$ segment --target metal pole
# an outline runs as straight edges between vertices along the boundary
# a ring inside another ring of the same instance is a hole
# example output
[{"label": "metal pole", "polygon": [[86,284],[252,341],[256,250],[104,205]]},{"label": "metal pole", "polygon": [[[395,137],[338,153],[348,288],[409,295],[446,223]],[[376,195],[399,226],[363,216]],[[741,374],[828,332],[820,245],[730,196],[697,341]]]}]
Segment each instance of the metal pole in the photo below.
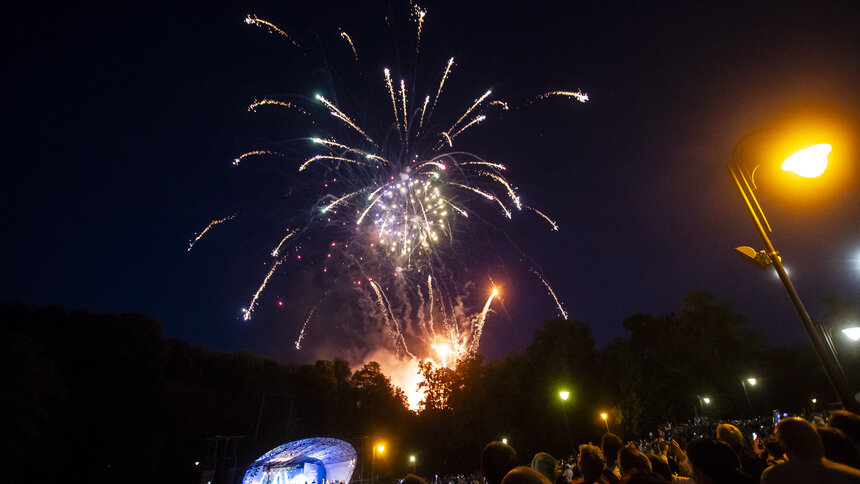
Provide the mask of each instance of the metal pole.
[{"label": "metal pole", "polygon": [[256,449],[256,444],[260,425],[264,404],[266,393],[263,393],[258,414],[258,418],[256,424],[254,436],[251,448],[252,454]]},{"label": "metal pole", "polygon": [[[763,227],[760,219],[752,205],[751,199],[758,205],[756,198],[746,179],[741,171],[730,166],[728,170],[743,201],[763,243],[767,254],[786,290],[820,362],[824,369],[832,386],[846,409],[855,413],[860,413],[860,405],[855,398],[842,369],[831,349],[824,342],[817,331],[816,326],[809,315],[782,264],[777,251],[772,244]],[[740,175],[747,187],[746,192],[739,179]],[[763,213],[759,205],[759,210]]]},{"label": "metal pole", "polygon": [[575,455],[574,446],[573,440],[571,435],[565,408],[564,401],[563,399],[562,401],[562,407],[567,433],[571,450],[571,456]]},{"label": "metal pole", "polygon": [[746,382],[742,378],[741,380],[742,388],[743,388],[745,396],[751,411],[751,417],[755,418],[755,411],[751,402],[746,386]]}]

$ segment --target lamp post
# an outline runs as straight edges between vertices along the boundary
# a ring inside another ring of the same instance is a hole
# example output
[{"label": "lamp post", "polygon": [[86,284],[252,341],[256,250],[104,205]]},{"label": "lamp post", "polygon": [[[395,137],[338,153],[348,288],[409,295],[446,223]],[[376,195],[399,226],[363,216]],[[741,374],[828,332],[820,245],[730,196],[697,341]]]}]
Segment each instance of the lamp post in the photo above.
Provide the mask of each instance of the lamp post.
[{"label": "lamp post", "polygon": [[[705,405],[710,405],[711,401],[710,397],[704,396],[696,395],[697,401],[702,410],[703,414],[705,413]],[[698,407],[694,405],[694,413],[697,418],[698,416]]]},{"label": "lamp post", "polygon": [[601,413],[600,416],[604,422],[606,428],[606,432],[609,433],[610,431],[608,424],[608,414],[604,412],[605,413]]},{"label": "lamp post", "polygon": [[571,450],[571,455],[575,455],[573,441],[569,426],[568,419],[566,414],[566,410],[564,402],[567,401],[570,395],[570,391],[563,390],[559,392],[560,399],[561,397],[563,416],[564,414],[565,425],[568,437]]},{"label": "lamp post", "polygon": [[415,455],[410,455],[410,457],[409,459],[412,465],[414,475],[416,467],[416,459]]},{"label": "lamp post", "polygon": [[748,393],[747,384],[754,387],[757,383],[757,378],[750,378],[742,379],[740,380],[747,401],[751,411],[751,417],[755,418],[755,411]]},{"label": "lamp post", "polygon": [[375,482],[376,477],[375,472],[375,458],[377,451],[380,455],[384,452],[385,448],[384,444],[379,444],[372,449],[372,455],[371,478],[371,482]]},{"label": "lamp post", "polygon": [[[846,409],[856,413],[860,412],[860,406],[857,402],[831,346],[826,344],[819,328],[809,315],[783,266],[778,252],[767,235],[764,225],[771,231],[765,215],[755,195],[752,174],[746,174],[733,154],[733,166],[727,167],[731,177],[758,233],[765,249],[757,253],[748,247],[737,249],[752,259],[763,269],[769,265],[773,265],[798,315],[810,341],[833,387]],[[783,162],[782,168],[806,177],[818,177],[826,166],[826,156],[830,149],[830,145],[816,145],[795,153]],[[816,171],[806,171],[808,166],[818,166]]]}]

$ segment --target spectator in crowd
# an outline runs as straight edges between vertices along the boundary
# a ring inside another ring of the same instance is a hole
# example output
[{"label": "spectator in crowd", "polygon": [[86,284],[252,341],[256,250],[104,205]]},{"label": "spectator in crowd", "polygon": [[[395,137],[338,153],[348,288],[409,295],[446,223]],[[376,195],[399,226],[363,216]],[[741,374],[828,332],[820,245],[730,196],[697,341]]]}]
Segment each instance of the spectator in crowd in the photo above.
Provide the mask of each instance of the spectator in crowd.
[{"label": "spectator in crowd", "polygon": [[762,484],[825,483],[829,484],[844,483],[860,483],[860,470],[834,462],[824,457],[824,448],[821,436],[816,431],[812,424],[800,418],[790,417],[781,420],[777,426],[776,435],[782,447],[788,456],[788,461],[766,469],[762,475],[761,480]]},{"label": "spectator in crowd", "polygon": [[764,440],[764,445],[767,455],[766,460],[766,464],[768,467],[785,462],[784,451],[775,435],[771,435]]},{"label": "spectator in crowd", "polygon": [[754,482],[752,478],[740,470],[740,462],[735,452],[729,445],[722,441],[709,438],[702,438],[690,442],[687,447],[687,455],[692,468],[693,478],[697,484],[747,484]]},{"label": "spectator in crowd", "polygon": [[605,480],[601,479],[601,475],[604,469],[605,461],[601,449],[594,445],[588,444],[579,446],[579,454],[577,460],[577,464],[583,477],[573,482],[575,484],[608,484]]},{"label": "spectator in crowd", "polygon": [[619,470],[622,478],[634,469],[640,469],[648,472],[652,472],[651,464],[647,457],[633,445],[631,444],[620,449],[618,453],[618,460]]},{"label": "spectator in crowd", "polygon": [[518,466],[507,472],[501,481],[501,484],[553,484],[546,476],[530,467],[526,466]]},{"label": "spectator in crowd", "polygon": [[848,436],[840,430],[832,427],[824,426],[819,426],[815,428],[822,439],[824,449],[825,457],[830,460],[856,468],[860,469],[860,453],[857,448]]},{"label": "spectator in crowd", "polygon": [[860,416],[847,410],[834,410],[831,414],[827,424],[830,427],[838,429],[845,433],[852,441],[855,446],[860,446]]},{"label": "spectator in crowd", "polygon": [[645,455],[649,459],[653,472],[662,478],[668,481],[672,481],[672,473],[665,456],[661,456],[654,453],[649,453]]},{"label": "spectator in crowd", "polygon": [[724,423],[717,426],[716,433],[716,438],[721,441],[729,445],[735,453],[740,461],[741,469],[746,473],[753,477],[757,483],[761,475],[765,467],[765,462],[751,451],[744,446],[744,439],[742,433],[735,425]]},{"label": "spectator in crowd", "polygon": [[619,482],[623,484],[670,484],[670,482],[653,472],[649,472],[639,469],[635,469],[628,474]]},{"label": "spectator in crowd", "polygon": [[402,482],[402,484],[426,484],[426,480],[421,477],[414,474],[408,473],[404,478]]},{"label": "spectator in crowd", "polygon": [[559,475],[558,466],[557,461],[550,454],[543,452],[539,452],[532,458],[531,467],[545,476],[549,479],[551,483],[555,483]]},{"label": "spectator in crowd", "polygon": [[484,448],[481,454],[481,472],[487,484],[501,484],[502,480],[509,471],[517,466],[517,455],[515,450],[510,446],[504,443],[498,441],[494,441],[487,444]]},{"label": "spectator in crowd", "polygon": [[605,461],[605,467],[601,477],[610,484],[617,484],[621,476],[617,462],[618,452],[624,445],[621,439],[615,434],[608,432],[602,435],[601,444],[601,448]]}]

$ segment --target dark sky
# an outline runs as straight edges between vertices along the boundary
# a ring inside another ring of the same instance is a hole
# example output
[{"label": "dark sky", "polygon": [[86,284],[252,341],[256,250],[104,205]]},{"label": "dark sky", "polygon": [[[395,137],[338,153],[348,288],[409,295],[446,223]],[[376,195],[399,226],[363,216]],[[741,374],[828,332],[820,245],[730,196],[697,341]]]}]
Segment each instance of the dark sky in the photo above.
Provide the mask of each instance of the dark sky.
[{"label": "dark sky", "polygon": [[[582,88],[592,99],[586,105],[560,100],[542,102],[486,122],[470,141],[474,150],[504,161],[521,192],[560,223],[559,233],[512,221],[518,245],[540,267],[573,318],[591,324],[598,346],[624,334],[621,320],[636,313],[666,314],[679,308],[682,295],[703,289],[726,301],[779,344],[806,338],[778,278],[742,262],[731,248],[741,245],[761,246],[727,174],[733,148],[744,135],[761,127],[793,128],[806,121],[833,134],[832,170],[812,193],[760,191],[778,249],[813,317],[825,318],[828,308],[820,300],[831,294],[860,307],[860,173],[856,139],[860,125],[860,3],[848,0],[804,2],[545,2],[428,2],[420,63],[434,75],[453,54],[457,63],[446,92],[466,105],[488,88],[510,100],[551,90]],[[339,26],[352,35],[363,58],[382,66],[406,65],[383,18],[396,10],[383,2],[233,2],[229,5],[181,1],[49,6],[30,2],[4,17],[5,140],[2,185],[3,226],[0,300],[37,305],[58,304],[100,312],[143,312],[161,321],[166,334],[207,347],[230,351],[245,349],[290,362],[324,356],[326,327],[312,326],[318,346],[297,354],[292,344],[305,317],[275,308],[278,299],[295,308],[309,304],[301,283],[284,275],[263,294],[259,316],[247,323],[239,315],[265,274],[272,232],[242,231],[278,211],[273,193],[285,189],[263,171],[231,166],[232,158],[288,131],[277,116],[249,114],[244,110],[253,99],[312,89],[311,61],[295,54],[284,39],[242,22],[251,13],[329,48],[340,47]],[[524,345],[542,319],[555,316],[555,307],[537,280],[522,278],[504,298],[504,308],[489,316],[481,351],[494,358]],[[247,222],[210,233],[193,252],[186,252],[188,240],[212,219],[240,213]],[[394,16],[396,31],[409,33],[414,25]]]}]

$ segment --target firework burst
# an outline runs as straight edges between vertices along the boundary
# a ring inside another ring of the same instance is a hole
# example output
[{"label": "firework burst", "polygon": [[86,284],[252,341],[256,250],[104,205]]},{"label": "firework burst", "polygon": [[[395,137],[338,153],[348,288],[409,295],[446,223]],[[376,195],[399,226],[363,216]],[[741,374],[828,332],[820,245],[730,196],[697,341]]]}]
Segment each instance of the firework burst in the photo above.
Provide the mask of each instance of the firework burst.
[{"label": "firework burst", "polygon": [[[372,313],[397,354],[430,359],[441,365],[452,366],[465,355],[477,351],[486,319],[499,292],[494,284],[484,294],[490,294],[480,311],[468,310],[467,294],[483,292],[463,279],[463,247],[472,243],[482,226],[504,224],[521,213],[546,221],[548,230],[558,230],[558,226],[547,214],[523,204],[516,185],[507,178],[505,164],[454,148],[490,116],[490,110],[509,109],[509,103],[493,97],[492,89],[477,95],[467,108],[458,110],[446,105],[443,93],[455,68],[453,57],[440,67],[435,82],[422,83],[422,79],[396,78],[388,68],[362,75],[373,83],[365,104],[338,103],[338,91],[295,97],[296,101],[254,100],[248,111],[264,106],[281,107],[299,113],[316,129],[326,132],[294,140],[303,156],[259,148],[236,157],[234,163],[275,156],[294,170],[296,183],[316,190],[317,195],[305,198],[304,223],[286,231],[270,249],[272,258],[267,273],[242,314],[245,320],[250,319],[271,278],[289,259],[300,261],[303,247],[317,259],[316,265],[333,283],[348,281],[360,296],[375,303]],[[271,22],[249,15],[245,21],[287,38],[295,49],[303,48],[292,36]],[[414,4],[411,17],[416,26],[415,49],[416,62],[427,12]],[[300,348],[312,319],[321,319],[318,301],[305,320],[294,346]],[[579,91],[551,91],[535,99],[561,96],[587,102],[587,95]],[[353,62],[359,62],[355,39],[341,29],[338,35],[347,43]],[[189,250],[211,227],[232,217],[211,222],[191,243]],[[535,271],[565,314],[549,283]],[[388,113],[378,118],[364,113]],[[409,343],[417,343],[415,352],[409,350]]]}]

